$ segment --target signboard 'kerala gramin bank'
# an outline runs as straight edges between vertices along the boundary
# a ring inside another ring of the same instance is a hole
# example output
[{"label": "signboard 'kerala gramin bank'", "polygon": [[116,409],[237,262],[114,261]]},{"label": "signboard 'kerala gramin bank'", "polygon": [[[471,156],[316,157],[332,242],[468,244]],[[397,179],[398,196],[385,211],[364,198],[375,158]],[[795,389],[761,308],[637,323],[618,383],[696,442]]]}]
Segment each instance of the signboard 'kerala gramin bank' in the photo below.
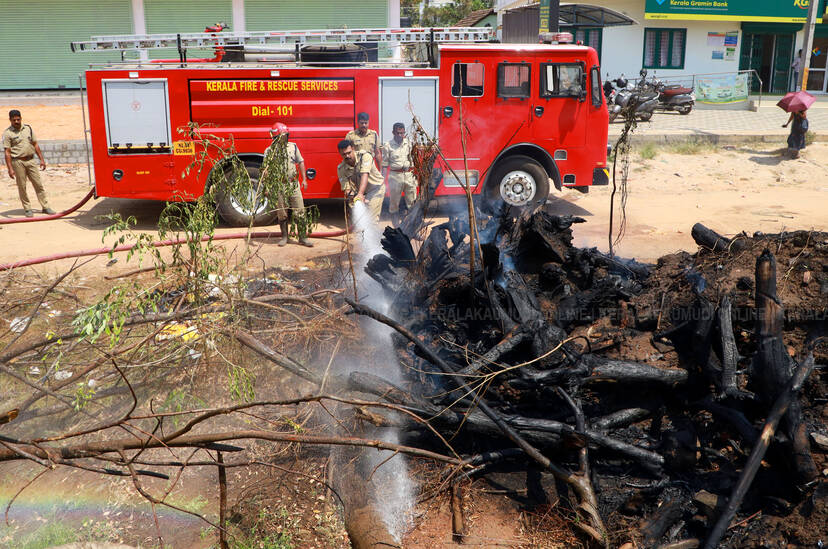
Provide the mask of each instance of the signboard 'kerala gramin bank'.
[{"label": "signboard 'kerala gramin bank'", "polygon": [[[809,0],[646,0],[645,9],[645,18],[651,19],[706,20],[723,20],[769,22],[802,23],[806,22],[808,12]],[[821,0],[822,10],[818,12],[821,16],[824,11],[825,0]]]}]

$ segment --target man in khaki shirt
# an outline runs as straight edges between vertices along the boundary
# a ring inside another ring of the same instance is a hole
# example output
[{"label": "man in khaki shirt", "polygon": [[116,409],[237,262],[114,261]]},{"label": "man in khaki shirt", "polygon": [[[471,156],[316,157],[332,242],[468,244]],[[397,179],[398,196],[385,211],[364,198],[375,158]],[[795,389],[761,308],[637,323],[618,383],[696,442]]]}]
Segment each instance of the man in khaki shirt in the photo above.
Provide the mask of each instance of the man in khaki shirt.
[{"label": "man in khaki shirt", "polygon": [[11,125],[3,134],[2,141],[5,152],[5,161],[9,177],[16,180],[19,195],[26,217],[33,217],[33,213],[27,192],[26,183],[27,178],[31,181],[42,209],[43,213],[50,215],[56,213],[49,206],[48,200],[37,169],[37,163],[34,159],[35,153],[39,159],[40,170],[45,170],[46,164],[43,155],[31,128],[28,124],[22,124],[22,117],[19,110],[10,110],[9,117]]},{"label": "man in khaki shirt", "polygon": [[389,211],[394,227],[400,223],[399,209],[400,196],[403,192],[406,205],[410,211],[417,196],[417,187],[414,176],[411,170],[411,144],[405,135],[405,127],[403,123],[398,122],[393,125],[393,139],[385,143],[382,148],[383,154],[383,172],[388,179],[389,199]]},{"label": "man in khaki shirt", "polygon": [[366,151],[371,153],[377,160],[377,166],[382,166],[382,153],[380,148],[379,137],[377,132],[368,128],[369,122],[369,115],[365,112],[360,112],[357,117],[357,128],[348,132],[344,138],[352,142],[355,152]]},{"label": "man in khaki shirt", "polygon": [[[282,139],[286,140],[286,170],[289,182],[293,183],[293,192],[287,197],[279,196],[276,210],[282,236],[276,245],[283,246],[287,245],[289,232],[288,221],[288,206],[291,211],[295,221],[299,218],[297,225],[299,229],[298,240],[301,245],[308,247],[313,247],[313,243],[308,239],[306,232],[307,228],[303,223],[305,211],[301,189],[307,189],[307,180],[304,160],[296,144],[289,141],[289,129],[285,124],[278,122],[272,126],[271,131],[272,144],[265,151],[264,156],[266,160],[273,147],[278,144],[278,140]],[[266,175],[267,166],[261,174],[261,179]],[[297,174],[297,165],[299,169]]]},{"label": "man in khaki shirt", "polygon": [[337,167],[338,178],[346,197],[353,197],[355,201],[363,200],[371,213],[374,224],[378,223],[386,188],[382,175],[376,167],[372,153],[365,151],[356,152],[350,140],[343,140],[338,145],[338,149],[343,160]]}]

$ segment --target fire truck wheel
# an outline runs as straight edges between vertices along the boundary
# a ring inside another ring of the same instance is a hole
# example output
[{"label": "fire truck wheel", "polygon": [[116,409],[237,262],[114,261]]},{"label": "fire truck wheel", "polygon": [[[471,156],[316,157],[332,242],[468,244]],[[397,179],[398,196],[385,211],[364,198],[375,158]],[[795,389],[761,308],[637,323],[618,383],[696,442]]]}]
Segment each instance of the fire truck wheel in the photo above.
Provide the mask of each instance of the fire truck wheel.
[{"label": "fire truck wheel", "polygon": [[[240,203],[239,199],[221,188],[217,188],[216,193],[217,210],[220,216],[226,223],[232,226],[248,226],[253,215],[253,225],[264,225],[271,224],[278,216],[266,199],[260,199],[253,209]],[[248,174],[253,185],[250,192],[255,193],[255,187],[258,183],[260,171],[260,164],[252,161],[244,161],[244,167]],[[247,202],[251,203],[253,199],[252,193]]]},{"label": "fire truck wheel", "polygon": [[498,163],[491,176],[486,190],[487,208],[496,212],[499,203],[504,203],[515,208],[530,208],[547,201],[549,190],[549,178],[543,167],[532,158],[525,156],[514,156]]}]

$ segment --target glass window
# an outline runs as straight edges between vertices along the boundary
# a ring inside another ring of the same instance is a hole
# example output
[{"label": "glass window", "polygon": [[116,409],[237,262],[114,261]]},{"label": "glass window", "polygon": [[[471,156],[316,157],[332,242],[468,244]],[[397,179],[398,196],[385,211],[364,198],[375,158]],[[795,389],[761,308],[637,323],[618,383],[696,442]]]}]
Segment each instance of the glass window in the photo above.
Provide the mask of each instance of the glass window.
[{"label": "glass window", "polygon": [[645,38],[644,42],[643,63],[644,68],[683,69],[684,63],[686,40],[686,29],[665,29],[647,28],[644,34]]},{"label": "glass window", "polygon": [[596,50],[600,61],[601,57],[602,35],[602,28],[579,28],[570,30],[573,34],[576,42],[591,47]]},{"label": "glass window", "polygon": [[598,67],[592,67],[590,74],[591,83],[590,87],[591,91],[591,99],[593,106],[598,107],[602,106],[603,98],[600,76]]},{"label": "glass window", "polygon": [[581,97],[584,93],[583,84],[584,69],[580,63],[560,64],[546,63],[541,65],[541,74],[540,97]]},{"label": "glass window", "polygon": [[453,67],[452,88],[451,92],[454,97],[465,96],[478,97],[483,95],[484,77],[484,67],[482,63],[455,63]]},{"label": "glass window", "polygon": [[502,63],[498,65],[498,73],[497,96],[507,98],[526,98],[530,97],[530,65],[525,63]]}]

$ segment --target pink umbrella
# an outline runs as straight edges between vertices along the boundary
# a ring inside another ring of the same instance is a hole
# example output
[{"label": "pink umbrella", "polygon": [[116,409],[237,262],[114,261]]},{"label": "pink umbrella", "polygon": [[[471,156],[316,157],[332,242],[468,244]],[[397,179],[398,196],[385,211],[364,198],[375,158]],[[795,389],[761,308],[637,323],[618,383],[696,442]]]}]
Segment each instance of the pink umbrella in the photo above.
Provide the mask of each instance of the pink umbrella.
[{"label": "pink umbrella", "polygon": [[788,112],[797,112],[808,109],[816,100],[814,96],[805,91],[788,92],[776,105]]}]

